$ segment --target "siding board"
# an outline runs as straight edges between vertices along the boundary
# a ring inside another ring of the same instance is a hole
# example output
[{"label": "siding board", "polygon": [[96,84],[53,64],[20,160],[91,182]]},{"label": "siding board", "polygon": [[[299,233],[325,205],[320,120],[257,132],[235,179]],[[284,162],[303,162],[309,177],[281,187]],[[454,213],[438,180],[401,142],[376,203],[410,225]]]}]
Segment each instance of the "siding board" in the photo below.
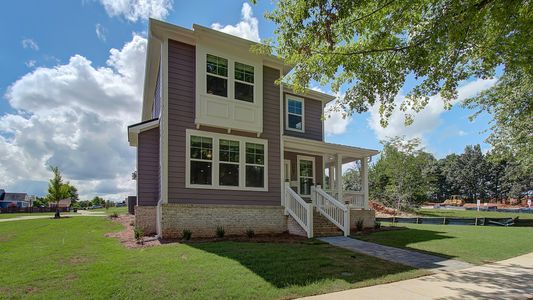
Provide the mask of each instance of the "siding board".
[{"label": "siding board", "polygon": [[156,206],[158,201],[160,192],[159,175],[160,177],[159,166],[159,127],[138,133],[138,155],[137,178],[138,200],[138,205],[143,206]]},{"label": "siding board", "polygon": [[[263,111],[264,131],[260,138],[268,139],[268,177],[268,192],[203,189],[185,189],[185,165],[186,129],[195,129],[194,119],[195,113],[195,46],[193,46],[170,40],[168,61],[169,67],[168,89],[169,93],[168,136],[169,155],[168,164],[168,202],[184,204],[217,204],[226,205],[230,204],[245,205],[272,205],[279,206],[281,189],[280,180],[280,126],[279,121],[281,110],[279,106],[279,87],[274,82],[280,75],[280,71],[264,66],[263,71]],[[201,126],[200,130],[215,132],[227,133],[224,129]],[[254,136],[248,133],[232,131],[232,135],[247,136]]]},{"label": "siding board", "polygon": [[304,133],[288,130],[286,128],[286,103],[285,92],[284,97],[284,103],[283,107],[284,117],[284,135],[290,136],[309,139],[322,141],[323,139],[322,126],[323,128],[322,119],[322,102],[320,101],[307,98],[298,95],[294,95],[304,99],[304,114],[305,112],[304,120],[305,124],[304,127],[305,131]]}]

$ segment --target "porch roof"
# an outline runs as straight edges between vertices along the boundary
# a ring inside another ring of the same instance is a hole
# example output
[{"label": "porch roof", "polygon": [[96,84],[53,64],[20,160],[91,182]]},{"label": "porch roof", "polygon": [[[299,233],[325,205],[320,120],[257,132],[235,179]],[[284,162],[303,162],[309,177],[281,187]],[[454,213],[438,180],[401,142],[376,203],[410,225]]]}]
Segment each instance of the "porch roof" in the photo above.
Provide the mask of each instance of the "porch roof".
[{"label": "porch roof", "polygon": [[128,141],[130,146],[132,146],[136,147],[138,143],[138,135],[139,133],[159,126],[159,121],[158,117],[153,119],[144,121],[139,123],[133,124],[128,126]]},{"label": "porch roof", "polygon": [[378,154],[380,152],[376,150],[349,146],[307,139],[300,138],[289,136],[283,136],[284,146],[284,151],[292,151],[309,153],[314,154],[340,154],[347,157],[357,158],[361,158],[370,157]]}]

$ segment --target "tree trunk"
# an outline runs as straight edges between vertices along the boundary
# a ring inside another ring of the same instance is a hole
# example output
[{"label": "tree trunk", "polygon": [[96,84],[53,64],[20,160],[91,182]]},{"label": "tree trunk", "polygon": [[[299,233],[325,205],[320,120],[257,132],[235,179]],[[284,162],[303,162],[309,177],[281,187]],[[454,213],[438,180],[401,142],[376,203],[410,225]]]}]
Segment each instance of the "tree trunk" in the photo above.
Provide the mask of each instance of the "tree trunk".
[{"label": "tree trunk", "polygon": [[60,216],[59,201],[56,204],[56,211],[54,217],[54,219],[58,219],[62,216]]}]

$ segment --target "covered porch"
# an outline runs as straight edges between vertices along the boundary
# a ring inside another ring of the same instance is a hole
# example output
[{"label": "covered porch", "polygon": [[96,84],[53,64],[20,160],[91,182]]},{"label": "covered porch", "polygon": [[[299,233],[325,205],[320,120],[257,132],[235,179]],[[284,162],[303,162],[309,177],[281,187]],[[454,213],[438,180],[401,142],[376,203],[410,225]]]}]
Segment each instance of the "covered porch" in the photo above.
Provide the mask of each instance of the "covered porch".
[{"label": "covered porch", "polygon": [[371,156],[375,155],[379,152],[374,150],[329,143],[287,136],[284,136],[284,164],[283,181],[307,202],[311,202],[312,187],[318,187],[340,202],[352,209],[368,209],[368,163]]}]

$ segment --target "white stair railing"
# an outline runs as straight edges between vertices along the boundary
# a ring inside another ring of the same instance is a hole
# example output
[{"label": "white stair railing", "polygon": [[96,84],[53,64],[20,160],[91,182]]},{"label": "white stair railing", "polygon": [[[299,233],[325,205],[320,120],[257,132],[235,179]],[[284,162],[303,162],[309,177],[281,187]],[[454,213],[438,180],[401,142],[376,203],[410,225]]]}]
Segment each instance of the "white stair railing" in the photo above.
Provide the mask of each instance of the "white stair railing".
[{"label": "white stair railing", "polygon": [[366,209],[367,208],[367,204],[365,203],[365,199],[364,192],[352,191],[344,191],[343,196],[345,204],[346,202],[352,208],[362,209]]},{"label": "white stair railing", "polygon": [[345,236],[348,236],[350,233],[350,211],[348,207],[330,195],[320,188],[320,186],[312,187],[311,195],[313,202],[320,213],[335,225],[343,231]]},{"label": "white stair railing", "polygon": [[308,238],[313,238],[313,203],[307,203],[292,189],[287,182],[285,185],[285,209],[288,214],[292,216],[301,227],[306,231]]}]

